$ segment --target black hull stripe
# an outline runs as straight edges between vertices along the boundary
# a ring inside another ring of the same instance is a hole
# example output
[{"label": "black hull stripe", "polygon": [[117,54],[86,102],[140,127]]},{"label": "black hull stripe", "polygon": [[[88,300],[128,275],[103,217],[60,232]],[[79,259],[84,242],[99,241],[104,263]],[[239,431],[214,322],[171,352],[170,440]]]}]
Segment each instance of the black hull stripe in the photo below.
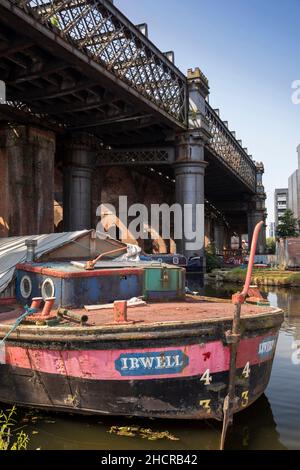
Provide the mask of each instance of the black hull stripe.
[{"label": "black hull stripe", "polygon": [[[147,381],[132,380],[124,381],[96,381],[39,372],[14,367],[7,365],[0,365],[0,401],[7,403],[14,403],[25,406],[86,414],[137,416],[179,419],[222,419],[223,401],[228,389],[228,372],[215,373],[212,377],[212,384],[206,385],[197,377],[158,379]],[[237,379],[236,394],[239,398],[236,411],[246,408],[264,392],[268,384],[272,367],[272,360],[252,367],[249,378],[242,377],[242,370],[237,371]]]}]

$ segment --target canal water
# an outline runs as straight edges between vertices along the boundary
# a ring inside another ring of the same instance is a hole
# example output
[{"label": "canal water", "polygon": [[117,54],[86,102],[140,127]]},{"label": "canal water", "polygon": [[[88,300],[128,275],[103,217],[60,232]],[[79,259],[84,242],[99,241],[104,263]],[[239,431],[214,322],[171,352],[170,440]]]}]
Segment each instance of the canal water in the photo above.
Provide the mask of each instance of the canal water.
[{"label": "canal water", "polygon": [[[214,421],[168,421],[130,418],[106,417],[84,417],[42,412],[18,410],[16,427],[25,431],[30,437],[29,449],[61,449],[68,450],[83,449],[106,450],[175,450],[218,449],[222,424]],[[269,288],[265,292],[272,304],[285,310],[285,322],[281,329],[271,380],[265,394],[251,407],[235,416],[233,425],[228,434],[226,449],[300,449],[300,356],[295,349],[297,340],[300,348],[300,289],[275,289]],[[222,285],[218,287],[206,286],[202,294],[228,298],[237,286]],[[134,437],[113,434],[109,432],[113,426],[133,428]],[[175,441],[167,438],[159,439],[157,433],[167,431]],[[147,429],[146,433],[140,429]]]}]

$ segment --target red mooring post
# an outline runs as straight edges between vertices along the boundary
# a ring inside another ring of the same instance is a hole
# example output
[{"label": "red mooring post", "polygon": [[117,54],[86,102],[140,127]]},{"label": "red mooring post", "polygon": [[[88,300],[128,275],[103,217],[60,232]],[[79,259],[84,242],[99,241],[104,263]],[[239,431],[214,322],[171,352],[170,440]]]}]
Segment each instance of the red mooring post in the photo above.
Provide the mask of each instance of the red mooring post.
[{"label": "red mooring post", "polygon": [[234,310],[234,316],[231,331],[226,332],[227,343],[230,347],[230,357],[229,378],[228,393],[224,400],[223,411],[223,426],[220,446],[220,450],[224,450],[226,435],[228,427],[232,423],[233,419],[235,399],[236,368],[237,350],[241,337],[240,329],[241,309],[242,304],[244,303],[247,296],[251,281],[256,250],[259,234],[264,222],[262,221],[256,225],[253,235],[246,278],[242,292],[234,294],[232,297],[232,302],[235,307]]},{"label": "red mooring post", "polygon": [[48,317],[50,314],[53,306],[56,299],[55,297],[53,297],[45,299],[45,304],[42,311],[41,316],[44,317]]},{"label": "red mooring post", "polygon": [[114,304],[114,322],[117,323],[127,323],[128,319],[127,318],[127,301],[115,301]]},{"label": "red mooring post", "polygon": [[43,298],[41,297],[34,297],[36,298],[32,298],[31,306],[30,308],[39,310],[42,300],[43,302]]}]

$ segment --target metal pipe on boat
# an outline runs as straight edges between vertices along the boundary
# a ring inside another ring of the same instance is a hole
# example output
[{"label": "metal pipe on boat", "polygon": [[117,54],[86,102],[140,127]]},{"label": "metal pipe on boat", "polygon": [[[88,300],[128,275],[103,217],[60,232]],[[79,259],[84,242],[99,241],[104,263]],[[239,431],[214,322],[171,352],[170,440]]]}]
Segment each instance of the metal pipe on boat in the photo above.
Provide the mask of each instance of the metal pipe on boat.
[{"label": "metal pipe on boat", "polygon": [[53,306],[56,299],[55,297],[51,297],[46,299],[45,300],[45,304],[42,311],[41,316],[46,317],[48,317],[50,314]]},{"label": "metal pipe on boat", "polygon": [[75,314],[66,309],[60,308],[59,310],[58,308],[57,316],[60,317],[65,317],[69,319],[71,319],[82,324],[84,324],[88,322],[89,318],[87,315],[81,315]]},{"label": "metal pipe on boat", "polygon": [[256,226],[254,230],[253,235],[250,254],[249,258],[248,267],[245,284],[244,285],[243,291],[241,292],[241,296],[245,296],[243,297],[246,298],[251,282],[252,275],[254,262],[255,258],[257,244],[260,231],[264,224],[264,221],[260,221]]},{"label": "metal pipe on boat", "polygon": [[241,319],[241,307],[245,300],[248,293],[251,281],[256,250],[259,234],[264,222],[262,221],[256,225],[253,235],[245,283],[242,292],[234,294],[232,297],[232,302],[235,306],[232,327],[231,331],[226,332],[226,336],[227,342],[230,346],[230,355],[229,378],[228,393],[224,400],[223,409],[223,426],[220,445],[220,450],[224,450],[226,435],[228,427],[232,423],[233,419],[235,400],[236,370],[237,358],[237,350],[241,337],[240,325]]},{"label": "metal pipe on boat", "polygon": [[120,248],[106,252],[101,254],[93,260],[88,260],[85,266],[85,270],[93,270],[95,267],[96,263],[102,259],[104,257],[112,254],[116,254],[122,251],[125,251],[123,250],[127,248],[125,247],[121,247],[123,248]]},{"label": "metal pipe on boat", "polygon": [[33,239],[29,239],[25,240],[25,245],[27,248],[26,257],[26,261],[27,263],[31,263],[34,261],[35,257],[35,248],[37,245],[37,240]]}]

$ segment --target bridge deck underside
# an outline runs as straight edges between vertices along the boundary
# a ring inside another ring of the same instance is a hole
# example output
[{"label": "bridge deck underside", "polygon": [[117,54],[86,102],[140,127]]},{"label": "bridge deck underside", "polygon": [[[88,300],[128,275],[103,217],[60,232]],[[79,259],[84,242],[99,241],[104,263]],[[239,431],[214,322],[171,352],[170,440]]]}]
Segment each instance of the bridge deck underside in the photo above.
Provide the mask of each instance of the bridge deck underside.
[{"label": "bridge deck underside", "polygon": [[226,201],[232,202],[233,201],[240,201],[254,194],[241,180],[236,173],[226,166],[222,164],[222,162],[217,159],[207,150],[205,152],[205,159],[208,164],[205,175],[205,191],[208,198],[216,204]]},{"label": "bridge deck underside", "polygon": [[[179,84],[181,122],[171,114],[164,107],[164,99],[167,82],[155,83],[156,90],[151,99],[139,92],[136,80],[131,86],[98,61],[93,60],[90,55],[84,53],[82,47],[67,41],[66,36],[49,26],[49,22],[40,22],[22,10],[14,10],[15,1],[0,0],[0,79],[5,81],[7,88],[7,104],[0,104],[0,121],[4,124],[15,122],[40,126],[53,130],[57,135],[75,131],[86,131],[95,135],[107,146],[129,147],[150,146],[165,146],[167,141],[174,147],[174,134],[187,129],[184,121],[186,81],[180,72],[178,76],[174,66],[166,63],[160,67],[167,69],[169,65],[173,71],[170,77]],[[214,133],[213,145],[206,147],[205,160],[209,163],[205,178],[205,197],[217,207],[226,202],[245,201],[255,192],[255,170],[242,151],[228,136],[228,132],[213,110],[207,109],[212,134]],[[120,28],[124,37],[130,37],[137,49],[130,60],[138,56],[140,46],[143,55],[145,51],[152,51],[151,60],[157,63],[164,64],[161,53],[152,50],[146,39],[136,40],[131,24],[124,26],[124,19],[115,16],[111,28]],[[174,185],[174,172],[167,156],[161,168],[156,162],[151,170],[151,163],[141,162],[138,170],[154,176],[160,179],[161,183]],[[106,0],[95,2],[91,1],[85,6],[107,4]],[[136,69],[143,66],[145,71],[149,65],[137,61]],[[239,212],[239,217],[246,221],[246,213],[244,209]],[[100,39],[109,43],[109,35],[107,31]],[[224,214],[237,220],[237,211],[233,216],[229,210]],[[74,29],[81,21],[74,17],[73,21]],[[112,14],[110,10],[114,6],[107,6],[110,18]],[[35,1],[25,3],[40,4],[44,2]],[[157,104],[153,98],[155,94],[159,97]],[[62,28],[62,16],[57,16]],[[248,185],[248,173],[253,178]],[[239,176],[237,169],[236,163],[241,167]],[[146,56],[140,55],[138,60],[144,60]],[[65,2],[56,2],[58,8]],[[151,86],[144,81],[142,87]],[[65,23],[65,29],[69,28],[70,24]],[[55,2],[47,2],[53,6]]]},{"label": "bridge deck underside", "polygon": [[[247,202],[252,195],[247,188],[232,175],[228,171],[227,174],[221,166],[216,166],[212,163],[206,168],[205,181],[205,199],[224,215],[226,220],[230,225],[231,230],[240,233],[247,233],[248,229],[247,222]],[[172,167],[168,165],[158,165],[152,166],[148,163],[147,165],[134,167],[134,171],[146,176],[156,179],[161,185],[169,187],[171,193],[173,192],[174,198],[173,202],[175,202],[175,175]]]},{"label": "bridge deck underside", "polygon": [[26,21],[4,8],[0,3],[0,78],[6,82],[8,105],[0,105],[0,119],[41,125],[57,132],[64,132],[68,130],[82,130],[91,132],[109,144],[121,130],[124,142],[135,140],[145,142],[162,139],[169,130],[181,128],[180,124],[157,106],[114,77],[79,51],[68,45],[58,38],[54,40],[51,31],[46,35],[44,29],[36,28],[34,23]]}]

